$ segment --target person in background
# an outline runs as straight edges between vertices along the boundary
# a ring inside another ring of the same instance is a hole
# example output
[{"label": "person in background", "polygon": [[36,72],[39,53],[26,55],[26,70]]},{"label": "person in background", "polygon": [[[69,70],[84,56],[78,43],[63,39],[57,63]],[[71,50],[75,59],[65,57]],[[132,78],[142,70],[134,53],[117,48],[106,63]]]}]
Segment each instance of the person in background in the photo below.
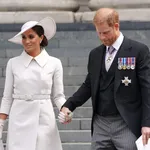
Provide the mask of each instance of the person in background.
[{"label": "person in background", "polygon": [[47,17],[38,22],[36,21],[29,21],[25,23],[22,27],[20,32],[8,41],[19,44],[23,46],[24,50],[21,55],[17,57],[11,58],[8,62],[6,70],[6,75],[5,86],[2,100],[0,110],[0,138],[2,138],[2,133],[4,124],[7,117],[9,116],[8,132],[7,139],[7,150],[62,150],[62,146],[56,122],[52,103],[52,99],[60,111],[60,109],[66,100],[65,99],[63,85],[63,71],[61,61],[58,59],[49,55],[44,48],[48,45],[48,41],[55,35],[56,31],[56,25],[54,20],[50,17]]},{"label": "person in background", "polygon": [[81,86],[66,102],[63,106],[59,115],[60,122],[65,123],[69,122],[66,118],[70,112],[74,111],[78,107],[82,105],[91,97],[92,101],[93,112],[92,123],[92,143],[91,150],[137,150],[135,143],[136,139],[142,134],[143,145],[145,145],[150,137],[150,54],[149,50],[147,46],[143,44],[125,37],[120,30],[119,15],[117,11],[113,9],[109,8],[100,8],[96,13],[93,20],[98,36],[102,43],[103,44],[95,48],[91,51],[89,55],[88,67],[88,73],[84,82]]}]

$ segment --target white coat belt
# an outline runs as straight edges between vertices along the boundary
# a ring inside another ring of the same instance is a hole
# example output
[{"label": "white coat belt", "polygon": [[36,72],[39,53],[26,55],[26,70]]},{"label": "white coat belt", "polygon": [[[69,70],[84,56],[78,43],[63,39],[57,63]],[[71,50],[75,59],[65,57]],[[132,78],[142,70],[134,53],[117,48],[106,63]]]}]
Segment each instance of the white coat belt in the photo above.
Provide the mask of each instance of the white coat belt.
[{"label": "white coat belt", "polygon": [[12,97],[16,100],[23,100],[30,101],[37,100],[41,100],[50,99],[50,95],[49,94],[37,95],[31,95],[27,94],[29,95],[14,94],[13,95]]}]

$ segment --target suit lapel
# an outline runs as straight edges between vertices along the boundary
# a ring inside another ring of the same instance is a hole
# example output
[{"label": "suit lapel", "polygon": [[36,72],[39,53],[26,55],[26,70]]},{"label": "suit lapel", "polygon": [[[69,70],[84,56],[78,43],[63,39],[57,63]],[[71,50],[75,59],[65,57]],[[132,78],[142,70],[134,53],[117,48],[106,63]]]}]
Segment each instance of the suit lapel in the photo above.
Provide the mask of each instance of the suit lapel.
[{"label": "suit lapel", "polygon": [[[123,42],[118,52],[118,54],[117,61],[118,59],[118,58],[122,57],[126,57],[129,56],[130,51],[132,47],[131,48],[130,41],[130,40],[125,37],[124,38]],[[115,83],[114,87],[115,85],[114,90],[115,94],[116,93],[118,88],[120,84],[122,79],[120,77],[120,70],[118,70],[118,62],[117,65],[115,72]]]}]

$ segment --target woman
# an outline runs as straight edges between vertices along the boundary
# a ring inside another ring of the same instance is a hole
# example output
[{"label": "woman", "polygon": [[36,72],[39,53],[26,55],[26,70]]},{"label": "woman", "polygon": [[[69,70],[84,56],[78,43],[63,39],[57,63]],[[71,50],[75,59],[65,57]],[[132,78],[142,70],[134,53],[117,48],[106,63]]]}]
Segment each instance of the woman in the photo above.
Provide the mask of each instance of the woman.
[{"label": "woman", "polygon": [[63,93],[63,74],[62,65],[59,59],[49,56],[44,47],[48,45],[48,40],[52,38],[56,31],[56,25],[53,19],[48,17],[38,22],[34,21],[30,21],[26,23],[22,26],[21,31],[15,36],[9,40],[9,41],[23,45],[24,49],[23,53],[19,56],[9,60],[7,65],[5,86],[0,111],[0,133],[1,135],[4,124],[6,118],[9,114],[9,120],[7,140],[7,150],[62,150],[62,148],[58,130],[56,124],[55,117],[51,100],[55,100],[54,101],[59,110],[66,100]]}]

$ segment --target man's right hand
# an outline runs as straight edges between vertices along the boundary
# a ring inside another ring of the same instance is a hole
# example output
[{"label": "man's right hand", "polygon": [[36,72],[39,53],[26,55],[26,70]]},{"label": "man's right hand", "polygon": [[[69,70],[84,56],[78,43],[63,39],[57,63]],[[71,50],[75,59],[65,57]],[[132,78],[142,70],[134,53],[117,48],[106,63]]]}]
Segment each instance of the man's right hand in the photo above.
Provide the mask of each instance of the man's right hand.
[{"label": "man's right hand", "polygon": [[73,114],[67,107],[63,107],[60,111],[60,112],[58,116],[59,122],[63,123],[64,124],[70,123],[72,119]]}]

